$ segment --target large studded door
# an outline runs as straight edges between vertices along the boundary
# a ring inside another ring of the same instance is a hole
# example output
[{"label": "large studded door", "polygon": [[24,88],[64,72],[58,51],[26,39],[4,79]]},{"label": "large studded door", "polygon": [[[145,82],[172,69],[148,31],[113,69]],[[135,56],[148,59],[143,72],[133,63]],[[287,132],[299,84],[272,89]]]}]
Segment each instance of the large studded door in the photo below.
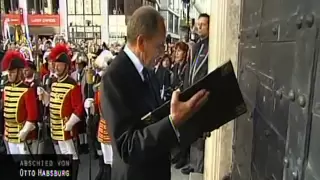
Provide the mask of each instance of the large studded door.
[{"label": "large studded door", "polygon": [[[235,121],[232,179],[237,180],[283,180],[297,180],[301,179],[312,180],[318,178],[305,178],[308,177],[320,177],[320,173],[315,174],[312,168],[319,167],[318,172],[320,172],[320,142],[315,138],[320,135],[320,127],[318,111],[320,105],[316,101],[320,101],[319,91],[320,75],[316,75],[317,54],[320,41],[316,40],[318,35],[318,17],[320,17],[320,0],[243,0],[240,41],[239,48],[239,83],[250,112]],[[310,131],[310,123],[316,124],[314,126]],[[312,162],[315,167],[308,167]],[[308,154],[313,157],[308,159]],[[320,64],[318,70],[320,71]]]}]

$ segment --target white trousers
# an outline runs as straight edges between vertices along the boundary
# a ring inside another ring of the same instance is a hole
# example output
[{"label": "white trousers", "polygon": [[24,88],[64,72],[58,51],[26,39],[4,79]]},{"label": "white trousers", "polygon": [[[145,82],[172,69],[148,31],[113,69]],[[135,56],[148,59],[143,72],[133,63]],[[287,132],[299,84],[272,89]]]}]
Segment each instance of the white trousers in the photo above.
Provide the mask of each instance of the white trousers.
[{"label": "white trousers", "polygon": [[7,144],[7,154],[36,154],[37,146],[38,145],[36,139],[35,141],[31,141],[33,142],[29,145],[28,145],[29,147],[28,148],[26,143],[13,143],[9,142],[5,143]]},{"label": "white trousers", "polygon": [[73,160],[78,160],[79,158],[78,159],[78,154],[74,143],[72,139],[68,139],[70,140],[63,141],[59,141],[57,142],[59,143],[54,145],[55,151],[58,154],[68,155],[72,155],[73,156]]},{"label": "white trousers", "polygon": [[113,154],[112,147],[110,143],[101,143],[101,148],[104,160],[104,164],[108,164],[112,165],[113,159]]}]

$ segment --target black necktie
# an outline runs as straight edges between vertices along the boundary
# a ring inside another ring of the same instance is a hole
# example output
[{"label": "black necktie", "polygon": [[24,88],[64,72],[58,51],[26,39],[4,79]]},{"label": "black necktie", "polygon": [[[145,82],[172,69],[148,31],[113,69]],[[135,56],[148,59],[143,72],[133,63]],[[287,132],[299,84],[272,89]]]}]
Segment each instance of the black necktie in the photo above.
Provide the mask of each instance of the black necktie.
[{"label": "black necktie", "polygon": [[148,70],[145,68],[143,68],[142,73],[144,77],[144,81],[148,87],[153,99],[154,99],[157,104],[158,104],[157,94],[156,96],[156,94],[150,78],[150,74]]}]

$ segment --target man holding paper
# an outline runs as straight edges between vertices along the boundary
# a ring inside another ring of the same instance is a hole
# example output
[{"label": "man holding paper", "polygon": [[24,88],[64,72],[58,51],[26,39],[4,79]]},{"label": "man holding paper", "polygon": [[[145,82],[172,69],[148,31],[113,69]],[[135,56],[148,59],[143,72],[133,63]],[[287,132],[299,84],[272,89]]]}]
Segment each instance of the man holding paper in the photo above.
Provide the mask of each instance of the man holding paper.
[{"label": "man holding paper", "polygon": [[170,180],[171,176],[170,159],[170,150],[188,137],[189,132],[179,130],[188,120],[205,102],[209,95],[207,91],[201,90],[187,101],[183,102],[179,101],[179,95],[180,91],[175,91],[172,96],[171,103],[170,115],[155,123],[151,124],[145,123],[142,119],[145,115],[152,111],[160,105],[160,98],[156,88],[149,80],[148,68],[152,67],[156,57],[163,53],[166,33],[164,21],[163,17],[157,11],[151,7],[143,6],[135,11],[130,18],[127,27],[127,44],[114,60],[107,71],[102,78],[101,95],[101,106],[103,118],[108,122],[112,142],[114,158],[112,172],[112,180]]}]

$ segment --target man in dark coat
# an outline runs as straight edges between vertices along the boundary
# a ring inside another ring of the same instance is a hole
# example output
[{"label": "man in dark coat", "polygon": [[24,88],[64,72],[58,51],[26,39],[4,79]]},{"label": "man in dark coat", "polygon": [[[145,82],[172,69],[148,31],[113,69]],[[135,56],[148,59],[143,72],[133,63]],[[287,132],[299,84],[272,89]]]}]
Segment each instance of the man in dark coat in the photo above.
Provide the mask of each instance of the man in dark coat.
[{"label": "man in dark coat", "polygon": [[[187,73],[185,77],[184,85],[184,89],[190,86],[198,81],[208,74],[208,65],[209,43],[209,14],[200,14],[197,22],[198,28],[198,34],[200,38],[196,44],[195,43],[191,51],[191,58],[188,67]],[[204,167],[204,155],[205,137],[206,133],[203,138],[200,138],[195,142],[191,145],[190,152],[190,165],[182,169],[182,174],[188,174],[191,172],[203,173]]]},{"label": "man in dark coat", "polygon": [[103,118],[107,121],[108,127],[111,137],[113,153],[112,180],[171,180],[170,150],[180,142],[181,144],[188,143],[189,139],[195,138],[190,136],[191,134],[200,135],[188,128],[183,128],[187,125],[192,114],[196,112],[208,97],[208,92],[202,90],[197,93],[189,100],[185,102],[181,102],[178,97],[179,91],[174,91],[171,101],[171,106],[170,115],[155,123],[149,124],[146,120],[142,120],[144,116],[156,108],[160,103],[160,99],[154,91],[154,87],[150,81],[148,72],[153,65],[155,57],[162,53],[164,49],[164,44],[166,31],[163,18],[153,7],[143,6],[136,10],[131,17],[127,25],[127,44],[111,64],[102,78],[101,95],[101,105]]}]

